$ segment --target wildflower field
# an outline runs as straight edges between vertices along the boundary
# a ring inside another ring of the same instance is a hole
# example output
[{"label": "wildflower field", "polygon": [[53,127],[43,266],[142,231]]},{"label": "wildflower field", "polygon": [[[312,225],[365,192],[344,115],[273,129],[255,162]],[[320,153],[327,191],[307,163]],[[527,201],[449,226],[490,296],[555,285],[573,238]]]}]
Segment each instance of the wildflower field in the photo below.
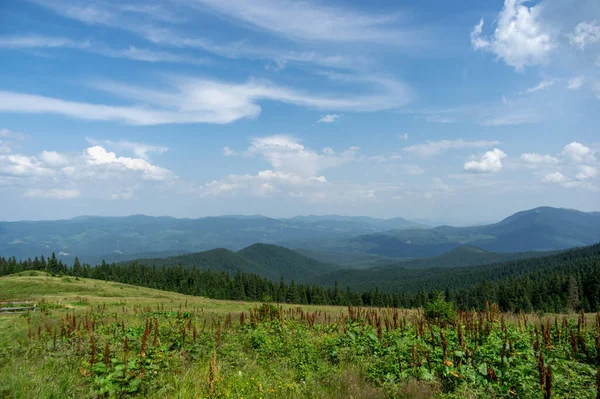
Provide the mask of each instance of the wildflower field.
[{"label": "wildflower field", "polygon": [[595,314],[563,315],[502,314],[492,303],[483,312],[456,312],[447,308],[441,299],[425,309],[409,310],[382,308],[323,307],[301,307],[219,301],[93,280],[71,279],[36,274],[0,278],[0,300],[33,299],[39,304],[36,312],[0,315],[0,398],[102,398],[141,397],[182,398],[569,398],[598,398],[600,394],[600,318]]}]

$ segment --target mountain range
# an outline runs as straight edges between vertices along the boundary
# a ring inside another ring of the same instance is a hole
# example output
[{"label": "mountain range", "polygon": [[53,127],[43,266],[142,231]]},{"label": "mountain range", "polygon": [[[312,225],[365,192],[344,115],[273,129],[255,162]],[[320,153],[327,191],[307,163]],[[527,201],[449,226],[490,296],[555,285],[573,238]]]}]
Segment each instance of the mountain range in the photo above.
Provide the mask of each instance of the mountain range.
[{"label": "mountain range", "polygon": [[[437,226],[432,228],[401,218],[381,219],[332,215],[320,216],[301,216],[285,219],[274,219],[258,215],[248,216],[236,215],[195,219],[183,219],[137,215],[126,217],[104,217],[86,216],[68,220],[40,221],[0,222],[0,256],[14,256],[21,259],[54,252],[68,263],[77,255],[83,262],[98,263],[103,259],[110,261],[124,261],[139,258],[159,258],[222,248],[231,251],[239,251],[256,243],[272,244],[294,249],[324,265],[348,268],[368,268],[376,266],[386,266],[401,259],[428,258],[440,256],[463,246],[476,247],[481,250],[503,253],[558,250],[600,242],[600,213],[557,208],[542,207],[516,213],[497,223],[470,227]],[[460,257],[465,257],[464,250]]]}]

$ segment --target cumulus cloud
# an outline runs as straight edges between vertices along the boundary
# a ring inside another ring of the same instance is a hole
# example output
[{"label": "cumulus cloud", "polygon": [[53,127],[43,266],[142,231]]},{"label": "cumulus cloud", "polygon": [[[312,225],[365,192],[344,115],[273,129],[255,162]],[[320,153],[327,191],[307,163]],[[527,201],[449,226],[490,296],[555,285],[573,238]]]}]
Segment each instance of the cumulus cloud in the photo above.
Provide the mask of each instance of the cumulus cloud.
[{"label": "cumulus cloud", "polygon": [[167,169],[154,165],[143,159],[126,157],[119,157],[113,152],[109,152],[101,146],[95,146],[85,149],[86,160],[89,165],[118,166],[117,167],[134,171],[141,172],[144,179],[162,181],[173,177],[172,172]]},{"label": "cumulus cloud", "polygon": [[567,179],[562,173],[558,172],[554,172],[548,174],[544,176],[543,180],[546,182],[555,183],[562,183],[567,181]]},{"label": "cumulus cloud", "polygon": [[499,141],[488,141],[484,140],[468,141],[461,139],[457,139],[455,140],[427,141],[424,143],[403,148],[403,151],[414,153],[422,157],[434,156],[449,150],[455,149],[476,148],[480,148],[491,147],[500,143]]},{"label": "cumulus cloud", "polygon": [[561,156],[568,162],[575,163],[596,162],[595,152],[590,148],[578,142],[572,142],[564,147],[563,151],[561,152]]},{"label": "cumulus cloud", "polygon": [[475,159],[465,162],[464,166],[464,170],[467,171],[479,173],[493,173],[500,172],[503,167],[502,160],[508,156],[504,152],[496,148],[491,151],[487,151],[480,159]]},{"label": "cumulus cloud", "polygon": [[407,133],[403,133],[405,134],[397,135],[398,139],[403,140],[408,140],[409,136],[409,134]]},{"label": "cumulus cloud", "polygon": [[86,137],[86,141],[92,145],[96,146],[97,145],[116,151],[129,151],[134,155],[145,160],[150,160],[150,153],[162,154],[168,151],[170,149],[165,146],[153,145],[142,143],[125,140],[111,141],[113,140],[101,140],[90,137]]},{"label": "cumulus cloud", "polygon": [[0,155],[0,176],[6,176],[20,178],[37,177],[50,176],[54,172],[50,168],[41,162],[35,157],[18,154],[12,154],[8,155]]},{"label": "cumulus cloud", "polygon": [[587,45],[593,44],[600,41],[600,25],[597,24],[596,21],[583,21],[578,24],[575,28],[573,33],[570,36],[570,41],[572,45],[576,47],[580,50],[584,50]]},{"label": "cumulus cloud", "polygon": [[328,114],[326,115],[325,115],[318,120],[317,123],[332,123],[334,122],[342,116],[343,115],[337,114]]},{"label": "cumulus cloud", "polygon": [[254,138],[245,153],[248,155],[259,156],[268,162],[275,168],[282,171],[292,173],[301,176],[313,176],[322,170],[343,165],[348,163],[356,159],[356,155],[359,149],[356,147],[351,147],[338,154],[330,148],[325,149],[322,153],[318,153],[304,146],[299,140],[292,136],[286,135],[274,135],[264,137]]},{"label": "cumulus cloud", "polygon": [[597,176],[598,172],[597,168],[592,166],[586,165],[583,165],[579,166],[579,173],[576,174],[575,178],[578,180],[587,180]]},{"label": "cumulus cloud", "polygon": [[24,194],[25,197],[37,198],[58,199],[71,199],[76,198],[80,196],[80,191],[76,189],[66,189],[55,188],[46,190],[42,189],[31,189],[27,190]]},{"label": "cumulus cloud", "polygon": [[598,164],[595,154],[595,150],[578,142],[573,142],[566,145],[560,153],[555,157],[548,155],[541,155],[536,153],[522,154],[521,159],[529,166],[534,167],[543,171],[542,182],[557,184],[563,187],[577,189],[597,190],[597,187],[592,182],[598,175]]},{"label": "cumulus cloud", "polygon": [[[34,198],[74,198],[82,195],[105,198],[117,198],[125,199],[132,196],[134,187],[139,185],[144,181],[152,182],[156,188],[158,183],[169,184],[179,178],[171,171],[151,163],[144,159],[119,156],[100,146],[91,146],[79,152],[65,153],[45,150],[34,156],[14,153],[6,155],[0,155],[0,184],[4,186],[11,186],[25,188],[23,195]],[[119,188],[115,193],[114,188]]]},{"label": "cumulus cloud", "polygon": [[504,5],[497,18],[496,27],[493,35],[488,37],[483,35],[484,18],[471,31],[471,45],[476,50],[482,50],[491,52],[518,71],[522,71],[527,66],[543,63],[550,52],[554,49],[555,45],[549,33],[545,31],[539,20],[540,8],[539,4],[531,7],[525,6],[526,0],[505,0]]},{"label": "cumulus cloud", "polygon": [[53,151],[47,151],[43,150],[39,155],[39,159],[45,164],[51,167],[57,167],[66,166],[69,162],[68,157],[63,154]]},{"label": "cumulus cloud", "polygon": [[222,154],[225,156],[233,156],[237,155],[237,152],[231,149],[230,147],[226,146],[222,148]]}]

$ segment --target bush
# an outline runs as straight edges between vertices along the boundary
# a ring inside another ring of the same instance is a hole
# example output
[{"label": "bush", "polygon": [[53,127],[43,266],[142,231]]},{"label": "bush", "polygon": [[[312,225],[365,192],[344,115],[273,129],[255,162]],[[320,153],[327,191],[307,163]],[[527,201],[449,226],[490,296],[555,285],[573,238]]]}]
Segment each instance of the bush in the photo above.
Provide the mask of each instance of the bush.
[{"label": "bush", "polygon": [[447,323],[453,323],[456,317],[454,306],[451,302],[447,302],[443,294],[439,294],[436,299],[425,304],[424,308],[426,317],[430,320],[436,320],[440,323],[446,324]]}]

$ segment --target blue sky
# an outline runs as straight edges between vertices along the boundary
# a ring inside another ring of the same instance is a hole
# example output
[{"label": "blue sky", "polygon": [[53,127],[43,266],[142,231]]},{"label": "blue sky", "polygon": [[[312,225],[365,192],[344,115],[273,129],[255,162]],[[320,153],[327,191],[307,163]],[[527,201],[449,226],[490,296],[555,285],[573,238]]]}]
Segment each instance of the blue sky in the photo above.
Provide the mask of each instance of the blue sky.
[{"label": "blue sky", "polygon": [[600,211],[600,131],[600,2],[579,0],[503,1],[369,1],[173,0],[157,2],[114,1],[36,0],[0,3],[0,220],[67,218],[85,214],[108,215],[146,214],[191,217],[226,214],[261,214],[275,217],[329,213],[426,219],[455,224],[494,221],[522,209],[545,205]]}]

